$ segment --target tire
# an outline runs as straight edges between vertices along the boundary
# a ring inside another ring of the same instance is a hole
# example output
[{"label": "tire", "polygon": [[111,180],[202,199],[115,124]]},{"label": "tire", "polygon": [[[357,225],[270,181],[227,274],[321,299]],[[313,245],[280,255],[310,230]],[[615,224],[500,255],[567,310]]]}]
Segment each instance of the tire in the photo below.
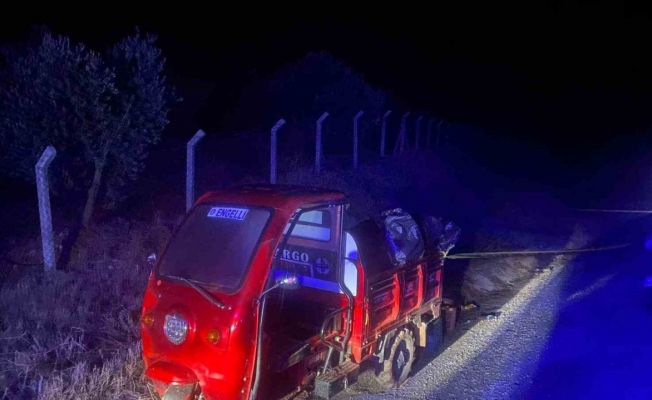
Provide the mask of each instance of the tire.
[{"label": "tire", "polygon": [[407,329],[401,329],[392,340],[390,345],[386,350],[386,357],[384,361],[381,365],[377,374],[377,380],[386,388],[391,388],[400,386],[408,377],[411,371],[412,365],[415,359],[415,344],[412,332]]}]

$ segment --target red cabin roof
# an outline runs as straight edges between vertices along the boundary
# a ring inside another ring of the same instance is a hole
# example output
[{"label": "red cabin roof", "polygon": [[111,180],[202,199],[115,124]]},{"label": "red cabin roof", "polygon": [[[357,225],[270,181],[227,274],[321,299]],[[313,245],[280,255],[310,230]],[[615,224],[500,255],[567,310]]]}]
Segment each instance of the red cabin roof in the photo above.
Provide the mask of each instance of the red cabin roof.
[{"label": "red cabin roof", "polygon": [[284,210],[292,214],[298,207],[314,204],[320,204],[340,201],[345,198],[344,193],[324,188],[290,185],[249,185],[232,188],[208,192],[198,199],[197,203],[224,203],[253,205],[271,207]]}]

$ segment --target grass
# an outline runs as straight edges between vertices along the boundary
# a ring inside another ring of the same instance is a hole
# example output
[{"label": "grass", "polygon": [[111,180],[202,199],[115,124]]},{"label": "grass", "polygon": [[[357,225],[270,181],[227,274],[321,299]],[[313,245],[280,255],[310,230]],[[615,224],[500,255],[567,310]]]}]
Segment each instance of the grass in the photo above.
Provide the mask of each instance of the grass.
[{"label": "grass", "polygon": [[[69,399],[92,398],[138,399],[150,397],[150,392],[142,376],[143,368],[140,352],[140,335],[138,322],[142,296],[150,268],[145,262],[147,251],[160,242],[166,228],[158,226],[152,229],[143,224],[117,220],[83,233],[74,249],[69,271],[42,272],[41,267],[22,267],[7,275],[0,289],[0,380],[0,398],[15,399]],[[27,243],[21,253],[32,254],[31,243]]]},{"label": "grass", "polygon": [[[636,228],[636,220],[643,226],[646,220],[629,216],[579,213],[567,207],[546,193],[522,193],[508,196],[509,200],[505,201],[489,213],[475,233],[473,250],[477,252],[534,251],[549,251],[569,249],[583,249],[630,243],[635,243],[640,233]],[[551,255],[514,255],[507,257],[476,259],[470,261],[463,277],[461,290],[464,300],[482,302],[483,298],[494,295],[502,291],[509,292],[521,282],[528,280],[532,275],[548,266],[555,256]],[[625,230],[608,238],[604,235],[616,229]]]},{"label": "grass", "polygon": [[[475,232],[473,252],[531,251],[564,249],[569,244],[569,240],[576,228],[576,221],[571,210],[546,193],[519,193],[506,195],[493,207]],[[461,293],[464,300],[482,302],[483,298],[500,291],[509,291],[520,281],[528,279],[538,270],[548,265],[553,256],[542,256],[513,256],[470,260],[462,281]]]}]

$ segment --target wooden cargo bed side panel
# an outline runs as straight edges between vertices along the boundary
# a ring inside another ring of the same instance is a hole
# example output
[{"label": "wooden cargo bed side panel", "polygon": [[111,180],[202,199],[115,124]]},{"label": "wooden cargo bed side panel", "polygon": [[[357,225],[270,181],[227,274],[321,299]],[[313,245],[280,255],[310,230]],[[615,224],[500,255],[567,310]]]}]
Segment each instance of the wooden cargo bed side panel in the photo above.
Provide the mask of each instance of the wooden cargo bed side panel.
[{"label": "wooden cargo bed side panel", "polygon": [[415,265],[406,268],[403,272],[403,281],[401,293],[401,315],[406,314],[418,308],[422,304],[424,291],[424,282],[422,270],[422,265]]},{"label": "wooden cargo bed side panel", "polygon": [[426,279],[425,280],[425,288],[424,295],[425,301],[435,298],[441,298],[442,294],[442,270],[443,264],[440,260],[435,262],[431,262],[426,265],[425,270]]},{"label": "wooden cargo bed side panel", "polygon": [[442,269],[438,269],[435,274],[435,280],[437,283],[435,291],[435,296],[434,294],[433,298],[442,298],[443,294],[442,292],[443,286],[442,287],[443,276],[442,278],[443,271]]},{"label": "wooden cargo bed side panel", "polygon": [[377,280],[369,286],[369,303],[370,325],[370,331],[374,331],[383,326],[394,321],[398,317],[400,308],[400,291],[401,291],[398,274],[395,273]]}]

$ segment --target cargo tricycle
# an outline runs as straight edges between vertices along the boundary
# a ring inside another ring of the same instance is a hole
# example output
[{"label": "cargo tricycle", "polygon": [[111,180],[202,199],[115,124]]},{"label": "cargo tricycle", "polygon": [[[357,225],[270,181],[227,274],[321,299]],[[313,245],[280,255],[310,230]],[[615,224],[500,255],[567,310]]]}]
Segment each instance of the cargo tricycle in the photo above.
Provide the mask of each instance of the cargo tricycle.
[{"label": "cargo tricycle", "polygon": [[296,391],[308,391],[318,398],[329,398],[355,382],[362,362],[370,360],[380,381],[388,387],[400,385],[407,378],[419,348],[433,348],[441,338],[442,272],[444,253],[454,245],[459,232],[453,224],[444,225],[435,217],[422,217],[418,221],[398,208],[344,230],[344,217],[348,204],[344,193],[318,188],[275,185],[261,185],[210,192],[202,196],[190,210],[155,264],[144,295],[141,324],[146,375],[162,399],[270,399],[282,397]]}]

